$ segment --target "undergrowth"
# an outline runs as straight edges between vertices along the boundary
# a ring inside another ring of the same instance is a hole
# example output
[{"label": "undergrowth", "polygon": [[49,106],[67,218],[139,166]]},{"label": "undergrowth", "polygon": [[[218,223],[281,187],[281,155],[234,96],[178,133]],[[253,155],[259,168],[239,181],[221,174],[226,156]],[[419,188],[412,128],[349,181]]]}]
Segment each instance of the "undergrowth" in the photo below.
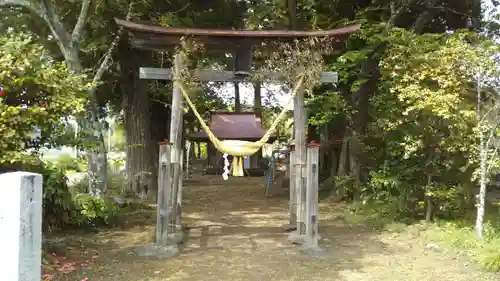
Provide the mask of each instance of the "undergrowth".
[{"label": "undergrowth", "polygon": [[494,272],[500,272],[500,219],[490,213],[487,217],[487,221],[484,226],[485,231],[483,240],[478,240],[475,231],[473,221],[464,219],[460,220],[438,220],[433,223],[428,223],[400,215],[387,212],[388,208],[352,203],[342,212],[331,219],[341,220],[349,225],[366,225],[378,230],[392,233],[397,232],[410,232],[413,228],[409,226],[418,226],[419,229],[418,234],[424,241],[438,243],[442,246],[459,251],[464,252],[474,261],[487,270]]},{"label": "undergrowth", "polygon": [[430,225],[423,234],[425,239],[439,242],[445,246],[466,252],[474,261],[485,267],[488,271],[500,272],[500,233],[499,229],[490,223],[485,223],[485,232],[482,240],[477,239],[474,228],[469,221],[443,221]]}]

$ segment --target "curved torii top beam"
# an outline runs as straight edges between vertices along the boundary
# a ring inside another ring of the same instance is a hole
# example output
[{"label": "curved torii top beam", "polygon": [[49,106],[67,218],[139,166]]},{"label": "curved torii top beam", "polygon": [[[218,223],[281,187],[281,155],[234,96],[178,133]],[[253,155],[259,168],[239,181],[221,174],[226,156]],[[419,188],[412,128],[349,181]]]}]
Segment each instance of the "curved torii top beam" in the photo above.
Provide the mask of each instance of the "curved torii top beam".
[{"label": "curved torii top beam", "polygon": [[322,37],[331,37],[333,42],[339,41],[348,34],[358,31],[361,28],[359,24],[344,27],[336,29],[315,31],[279,30],[240,30],[218,29],[183,28],[165,27],[145,24],[128,21],[115,18],[116,23],[123,28],[129,33],[132,45],[139,48],[154,49],[170,49],[180,43],[181,36],[194,36],[202,38],[204,43],[210,47],[211,51],[225,51],[243,46],[247,46],[256,44],[265,40],[290,40],[303,38]]}]

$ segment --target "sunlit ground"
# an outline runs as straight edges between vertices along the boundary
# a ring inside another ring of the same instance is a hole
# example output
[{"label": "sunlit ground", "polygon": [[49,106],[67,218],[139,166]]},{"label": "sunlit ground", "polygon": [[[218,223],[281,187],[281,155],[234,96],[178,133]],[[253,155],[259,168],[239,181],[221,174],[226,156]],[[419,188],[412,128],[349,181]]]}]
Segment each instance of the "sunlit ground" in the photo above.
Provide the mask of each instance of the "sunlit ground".
[{"label": "sunlit ground", "polygon": [[264,178],[242,178],[225,181],[216,176],[206,176],[187,181],[184,196],[183,222],[191,227],[186,247],[181,255],[169,260],[156,260],[136,256],[133,248],[153,241],[155,210],[142,211],[129,215],[129,228],[84,235],[70,235],[57,242],[67,246],[69,256],[76,260],[84,261],[98,256],[88,269],[79,269],[67,274],[59,274],[54,280],[76,281],[86,278],[91,281],[111,281],[128,280],[132,281],[189,280],[217,281],[256,280],[288,280],[358,280],[362,281],[375,280],[406,280],[454,280],[500,280],[498,275],[483,273],[466,259],[440,247],[426,247],[430,241],[423,241],[417,229],[410,229],[399,232],[378,231],[366,226],[345,224],[337,215],[342,212],[343,204],[322,201],[321,207],[322,221],[320,221],[321,243],[327,254],[324,259],[312,258],[299,252],[297,247],[290,245],[281,227],[287,221],[288,191],[278,187],[273,190],[269,199],[264,198]]}]

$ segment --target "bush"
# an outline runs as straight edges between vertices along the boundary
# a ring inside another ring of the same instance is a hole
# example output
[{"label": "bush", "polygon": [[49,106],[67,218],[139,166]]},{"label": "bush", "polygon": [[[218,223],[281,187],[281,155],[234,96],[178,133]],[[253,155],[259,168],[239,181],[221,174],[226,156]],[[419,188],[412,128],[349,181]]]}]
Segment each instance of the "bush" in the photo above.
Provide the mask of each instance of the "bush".
[{"label": "bush", "polygon": [[72,218],[78,215],[78,211],[75,206],[71,194],[67,185],[67,179],[63,171],[49,165],[44,167],[43,166],[42,174],[44,178],[43,193],[43,218],[45,229],[56,228],[61,228],[67,226]]},{"label": "bush", "polygon": [[[120,195],[122,192],[123,187],[126,183],[126,179],[125,178],[121,173],[117,173],[110,171],[108,171],[108,175],[107,179],[108,185],[108,189],[107,193],[113,196],[114,195]],[[88,189],[88,179],[86,176],[84,179],[70,187],[73,192],[73,194],[86,193]]]},{"label": "bush", "polygon": [[343,199],[347,200],[352,199],[355,192],[358,188],[358,185],[353,177],[345,175],[341,175],[337,176],[331,176],[322,181],[319,188],[322,192],[326,192],[335,193],[338,199]]},{"label": "bush", "polygon": [[25,156],[8,166],[11,167],[10,171],[26,171],[41,174],[43,177],[43,230],[49,230],[52,228],[59,228],[67,226],[69,223],[71,218],[79,214],[72,199],[72,196],[67,185],[67,179],[63,171],[50,163],[45,163],[36,157],[30,156]]},{"label": "bush", "polygon": [[66,154],[61,154],[58,159],[54,161],[54,165],[58,168],[67,172],[68,171],[84,172],[86,169],[86,163],[85,158],[76,158],[70,155],[65,153]]},{"label": "bush", "polygon": [[75,196],[75,201],[82,216],[77,218],[73,223],[77,224],[106,225],[110,224],[118,216],[120,209],[118,205],[115,201],[110,198],[106,197],[95,197],[88,194],[79,194]]},{"label": "bush", "polygon": [[93,226],[97,224],[102,225],[107,225],[118,215],[119,209],[118,205],[111,199],[104,197],[93,197],[89,195],[72,192],[68,185],[64,170],[53,163],[45,163],[36,157],[26,156],[19,161],[11,164],[7,167],[2,167],[4,171],[27,171],[43,175],[43,227],[44,231],[49,231],[55,228],[59,229],[71,227],[78,227],[88,225]]},{"label": "bush", "polygon": [[66,170],[78,170],[78,163],[77,159],[68,154],[61,154],[58,158],[54,163],[59,169]]}]

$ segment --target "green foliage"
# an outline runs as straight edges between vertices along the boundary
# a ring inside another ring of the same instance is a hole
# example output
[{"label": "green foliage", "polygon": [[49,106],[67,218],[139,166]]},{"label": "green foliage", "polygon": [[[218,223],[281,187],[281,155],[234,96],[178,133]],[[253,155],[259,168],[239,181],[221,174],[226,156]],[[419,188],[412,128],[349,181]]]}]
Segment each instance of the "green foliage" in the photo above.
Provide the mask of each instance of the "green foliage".
[{"label": "green foliage", "polygon": [[[53,146],[71,142],[73,136],[68,135],[66,127],[63,121],[65,117],[78,115],[82,112],[85,101],[85,91],[87,87],[84,76],[70,74],[64,64],[54,61],[43,47],[34,43],[31,37],[25,34],[9,33],[0,37],[0,86],[4,86],[5,96],[0,98],[0,163],[8,161],[16,161],[20,157],[19,153],[29,148],[37,149],[42,146]],[[40,135],[34,134],[37,129]]]},{"label": "green foliage", "polygon": [[111,170],[116,171],[126,163],[126,160],[124,159],[118,158],[120,159],[110,159],[108,165],[110,166]]},{"label": "green foliage", "polygon": [[472,258],[486,269],[490,271],[500,272],[500,253],[498,246],[500,243],[500,234],[499,229],[490,223],[485,223],[485,235],[483,240],[477,240],[474,228],[469,222],[461,221],[463,222],[442,222],[435,225],[431,225],[423,234],[427,239],[443,243],[444,245],[464,251]]},{"label": "green foliage", "polygon": [[355,190],[358,190],[358,184],[354,178],[355,177],[353,177],[349,175],[338,175],[340,176],[333,177],[331,180],[333,181],[333,185],[337,191],[337,193],[342,195],[344,197],[340,199],[347,199],[352,198],[352,194],[353,194]]},{"label": "green foliage", "polygon": [[[391,212],[420,217],[424,215],[424,197],[430,197],[436,206],[435,211],[439,217],[460,217],[474,206],[472,174],[477,167],[475,93],[472,88],[477,71],[493,73],[494,65],[493,55],[497,47],[488,40],[469,31],[451,31],[465,26],[457,20],[444,15],[434,16],[443,20],[445,28],[436,24],[428,25],[423,29],[412,30],[422,12],[418,12],[421,2],[393,1],[396,6],[402,9],[400,16],[395,18],[394,10],[382,10],[367,2],[354,7],[347,2],[331,4],[326,1],[299,1],[300,13],[312,16],[308,24],[324,28],[332,19],[325,20],[322,13],[343,14],[348,10],[353,12],[351,19],[355,17],[362,26],[362,30],[350,36],[343,49],[326,59],[329,69],[339,72],[339,83],[333,95],[330,89],[316,89],[321,93],[310,99],[308,104],[311,124],[328,128],[330,136],[343,133],[345,138],[351,142],[348,148],[347,176],[328,178],[323,184],[324,188],[335,186],[345,198],[350,198],[349,192],[360,192],[364,203],[387,205]],[[389,19],[396,20],[398,28],[388,26]],[[345,24],[345,20],[338,20],[335,25]],[[353,139],[360,140],[361,144],[355,146]],[[365,183],[360,185],[353,178]]]},{"label": "green foliage", "polygon": [[71,219],[78,215],[72,200],[72,196],[67,185],[67,179],[63,171],[49,164],[42,166],[38,172],[42,174],[44,179],[43,186],[43,209],[44,217],[43,222],[46,229],[64,227],[70,224]]},{"label": "green foliage", "polygon": [[[287,113],[287,117],[285,117],[283,121],[276,127],[276,132],[275,134],[277,138],[287,138],[287,139],[291,136],[292,132],[293,125],[293,119],[290,113]],[[262,117],[263,127],[266,129],[270,127],[277,117],[278,117],[279,113],[282,109],[281,107],[277,107],[273,108],[263,108],[262,113]]]},{"label": "green foliage", "polygon": [[500,272],[500,251],[491,251],[490,249],[490,252],[486,253],[480,262],[482,263],[487,270],[495,272]]},{"label": "green foliage", "polygon": [[[208,151],[207,144],[205,143],[201,143],[199,147],[200,149],[200,151],[197,151],[195,152],[199,154],[200,158],[204,158],[208,157]],[[195,149],[194,147],[191,148],[194,149]],[[198,148],[197,147],[196,150],[198,150]]]},{"label": "green foliage", "polygon": [[[68,72],[65,64],[55,61],[42,46],[34,43],[33,38],[25,34],[8,33],[0,38],[0,84],[5,90],[5,96],[0,98],[0,164],[12,164],[25,170],[40,173],[44,178],[44,229],[57,228],[87,224],[97,219],[102,219],[106,224],[115,213],[110,204],[106,203],[105,207],[96,207],[98,211],[94,211],[90,205],[83,204],[79,201],[75,202],[68,186],[65,174],[67,170],[83,171],[86,165],[68,155],[62,155],[54,164],[41,162],[36,155],[37,149],[41,147],[50,147],[64,145],[75,145],[79,143],[74,138],[74,134],[63,121],[68,117],[79,116],[83,112],[89,86],[84,75],[75,75]],[[35,156],[30,157],[27,151]],[[35,130],[40,132],[37,137]]]},{"label": "green foliage", "polygon": [[118,122],[114,124],[114,129],[113,127],[114,132],[113,136],[114,140],[114,144],[110,150],[113,151],[120,152],[124,152],[125,150],[126,143],[125,136],[125,131],[124,124],[119,122]]},{"label": "green foliage", "polygon": [[[378,167],[370,172],[370,181],[362,190],[362,197],[366,200],[394,202],[400,212],[423,216],[424,196],[430,197],[437,206],[436,211],[437,216],[450,217],[462,216],[469,209],[473,207],[472,184],[471,179],[478,162],[476,151],[476,115],[475,92],[471,87],[478,69],[493,69],[494,62],[490,59],[496,48],[480,37],[466,32],[456,32],[450,35],[444,34],[432,34],[418,35],[402,29],[394,29],[390,36],[392,42],[381,60],[381,85],[371,102],[373,122],[368,126],[366,148],[370,154],[372,163]],[[471,40],[485,43],[472,45]]]},{"label": "green foliage", "polygon": [[113,199],[106,197],[94,197],[84,193],[80,193],[73,187],[68,187],[65,171],[56,165],[50,162],[44,163],[36,157],[30,156],[25,156],[19,161],[8,166],[14,169],[27,171],[41,174],[43,177],[43,229],[48,231],[55,229],[77,227],[99,224],[100,225],[107,225],[113,223],[115,218],[119,215],[119,206]]},{"label": "green foliage", "polygon": [[67,183],[67,178],[62,170],[50,163],[45,163],[35,156],[24,156],[15,162],[4,166],[13,170],[21,170],[41,174],[43,178],[43,229],[48,230],[55,228],[65,227],[71,224],[71,219],[74,217],[79,215],[73,203],[73,198]]},{"label": "green foliage", "polygon": [[494,218],[485,223],[485,234],[483,240],[477,240],[472,221],[465,220],[453,221],[449,221],[441,220],[434,224],[421,224],[415,220],[409,220],[408,217],[403,217],[385,202],[365,204],[357,202],[346,206],[343,213],[338,215],[334,219],[339,219],[350,225],[367,225],[379,230],[390,232],[398,232],[407,231],[420,236],[427,242],[431,242],[463,252],[489,271],[500,272],[500,252],[498,246],[500,243],[500,222],[498,219],[498,208],[489,208],[490,212],[487,217]]},{"label": "green foliage", "polygon": [[320,95],[315,95],[311,98],[307,104],[308,111],[313,113],[311,117],[309,118],[309,122],[311,125],[320,126],[341,118],[348,114],[349,114],[349,106],[343,97],[337,92],[327,92]]},{"label": "green foliage", "polygon": [[116,202],[109,198],[105,197],[98,197],[87,194],[80,193],[75,196],[75,202],[80,211],[82,217],[78,219],[83,219],[83,221],[74,221],[78,224],[86,223],[90,223],[94,224],[98,222],[105,224],[109,224],[114,219],[118,216],[120,209]]},{"label": "green foliage", "polygon": [[65,154],[61,154],[53,163],[56,167],[62,170],[67,172],[69,171],[82,172],[86,171],[87,161],[85,157],[80,158],[76,158],[66,153]]},{"label": "green foliage", "polygon": [[375,229],[393,232],[399,232],[406,228],[410,224],[416,222],[410,218],[402,216],[394,209],[392,205],[382,202],[375,203],[375,202],[368,203],[360,202],[354,202],[347,205],[342,213],[338,215],[335,219],[340,219],[350,225],[367,225]]},{"label": "green foliage", "polygon": [[[126,180],[122,174],[113,170],[108,170],[107,177],[108,189],[107,196],[121,195],[123,187],[126,183]],[[88,178],[86,177],[79,182],[71,186],[72,192],[74,194],[87,193],[88,187]]]},{"label": "green foliage", "polygon": [[63,227],[69,224],[72,218],[78,215],[72,200],[72,196],[67,185],[67,179],[63,171],[49,165],[47,165],[40,171],[44,178],[43,196],[44,196],[43,208],[44,216],[44,225],[48,228]]}]

